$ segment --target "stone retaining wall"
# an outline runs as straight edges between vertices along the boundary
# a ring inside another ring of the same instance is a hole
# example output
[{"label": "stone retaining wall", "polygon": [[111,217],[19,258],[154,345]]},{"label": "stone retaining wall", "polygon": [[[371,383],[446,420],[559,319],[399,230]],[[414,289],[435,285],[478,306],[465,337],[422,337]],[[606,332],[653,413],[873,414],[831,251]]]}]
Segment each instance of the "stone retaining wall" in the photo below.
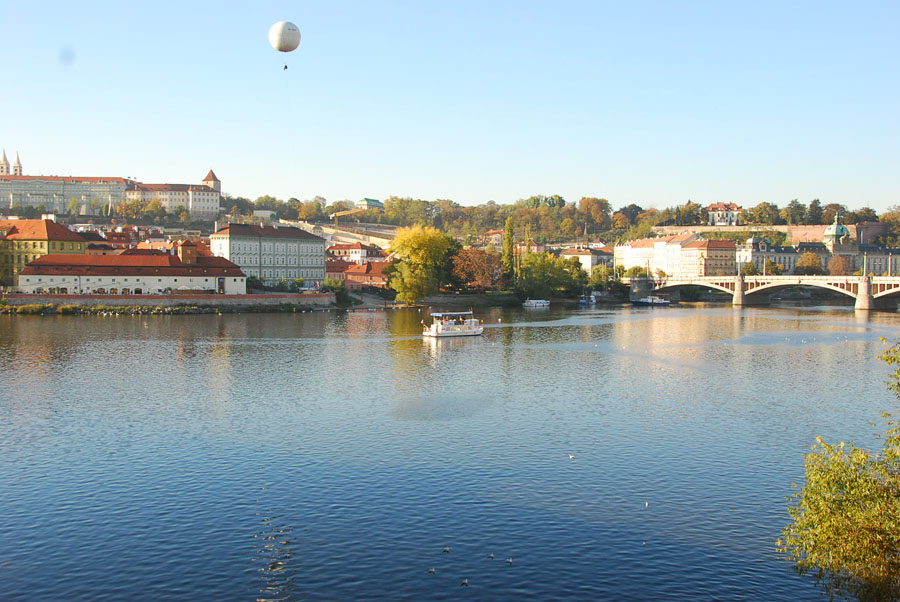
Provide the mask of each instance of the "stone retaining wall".
[{"label": "stone retaining wall", "polygon": [[39,295],[11,293],[4,296],[8,304],[14,306],[51,303],[61,305],[106,306],[150,306],[173,307],[183,305],[202,307],[257,307],[291,305],[310,307],[329,307],[335,304],[335,294],[329,293],[226,295],[219,294],[211,295],[59,295],[43,294]]}]

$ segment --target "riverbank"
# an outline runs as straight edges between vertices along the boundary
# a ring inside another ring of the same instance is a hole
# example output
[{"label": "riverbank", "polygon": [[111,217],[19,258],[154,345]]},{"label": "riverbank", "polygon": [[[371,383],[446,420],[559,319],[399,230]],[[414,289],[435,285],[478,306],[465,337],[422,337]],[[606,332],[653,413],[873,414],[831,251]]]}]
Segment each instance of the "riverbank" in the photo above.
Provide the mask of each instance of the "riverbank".
[{"label": "riverbank", "polygon": [[47,314],[157,314],[297,312],[331,309],[335,307],[335,295],[331,293],[287,293],[240,295],[33,295],[15,293],[4,295],[0,304],[0,313],[40,315]]}]

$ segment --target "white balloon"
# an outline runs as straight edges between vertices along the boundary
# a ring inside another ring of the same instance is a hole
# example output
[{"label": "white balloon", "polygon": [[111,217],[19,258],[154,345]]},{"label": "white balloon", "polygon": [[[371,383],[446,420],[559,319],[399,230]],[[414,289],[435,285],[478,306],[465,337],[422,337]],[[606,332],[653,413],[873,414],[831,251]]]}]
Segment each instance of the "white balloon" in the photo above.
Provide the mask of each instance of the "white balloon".
[{"label": "white balloon", "polygon": [[270,29],[268,36],[271,46],[275,49],[281,52],[290,52],[296,49],[299,45],[301,37],[299,30],[292,22],[282,21],[274,24]]}]

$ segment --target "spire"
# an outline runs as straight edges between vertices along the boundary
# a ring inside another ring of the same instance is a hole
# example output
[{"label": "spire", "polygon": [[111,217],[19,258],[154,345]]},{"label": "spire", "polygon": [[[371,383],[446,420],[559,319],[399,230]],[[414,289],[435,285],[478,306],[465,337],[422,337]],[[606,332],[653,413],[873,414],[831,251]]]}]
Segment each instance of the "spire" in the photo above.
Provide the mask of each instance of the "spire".
[{"label": "spire", "polygon": [[0,175],[9,175],[9,171],[10,165],[7,158],[5,153],[5,149],[2,150],[2,155],[0,155]]},{"label": "spire", "polygon": [[23,175],[22,172],[22,167],[19,156],[18,151],[16,154],[16,160],[13,166],[13,175]]}]

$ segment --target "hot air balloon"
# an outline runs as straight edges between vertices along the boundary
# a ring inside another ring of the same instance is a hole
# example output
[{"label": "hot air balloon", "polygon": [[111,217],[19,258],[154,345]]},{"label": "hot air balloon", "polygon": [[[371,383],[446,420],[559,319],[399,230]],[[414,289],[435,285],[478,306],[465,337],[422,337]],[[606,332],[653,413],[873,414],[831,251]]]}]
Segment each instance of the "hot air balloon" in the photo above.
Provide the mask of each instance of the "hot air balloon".
[{"label": "hot air balloon", "polygon": [[[282,21],[274,24],[270,29],[268,36],[271,46],[276,50],[282,52],[290,52],[296,49],[299,45],[301,37],[299,30],[292,22]],[[283,69],[287,69],[286,63]]]}]

